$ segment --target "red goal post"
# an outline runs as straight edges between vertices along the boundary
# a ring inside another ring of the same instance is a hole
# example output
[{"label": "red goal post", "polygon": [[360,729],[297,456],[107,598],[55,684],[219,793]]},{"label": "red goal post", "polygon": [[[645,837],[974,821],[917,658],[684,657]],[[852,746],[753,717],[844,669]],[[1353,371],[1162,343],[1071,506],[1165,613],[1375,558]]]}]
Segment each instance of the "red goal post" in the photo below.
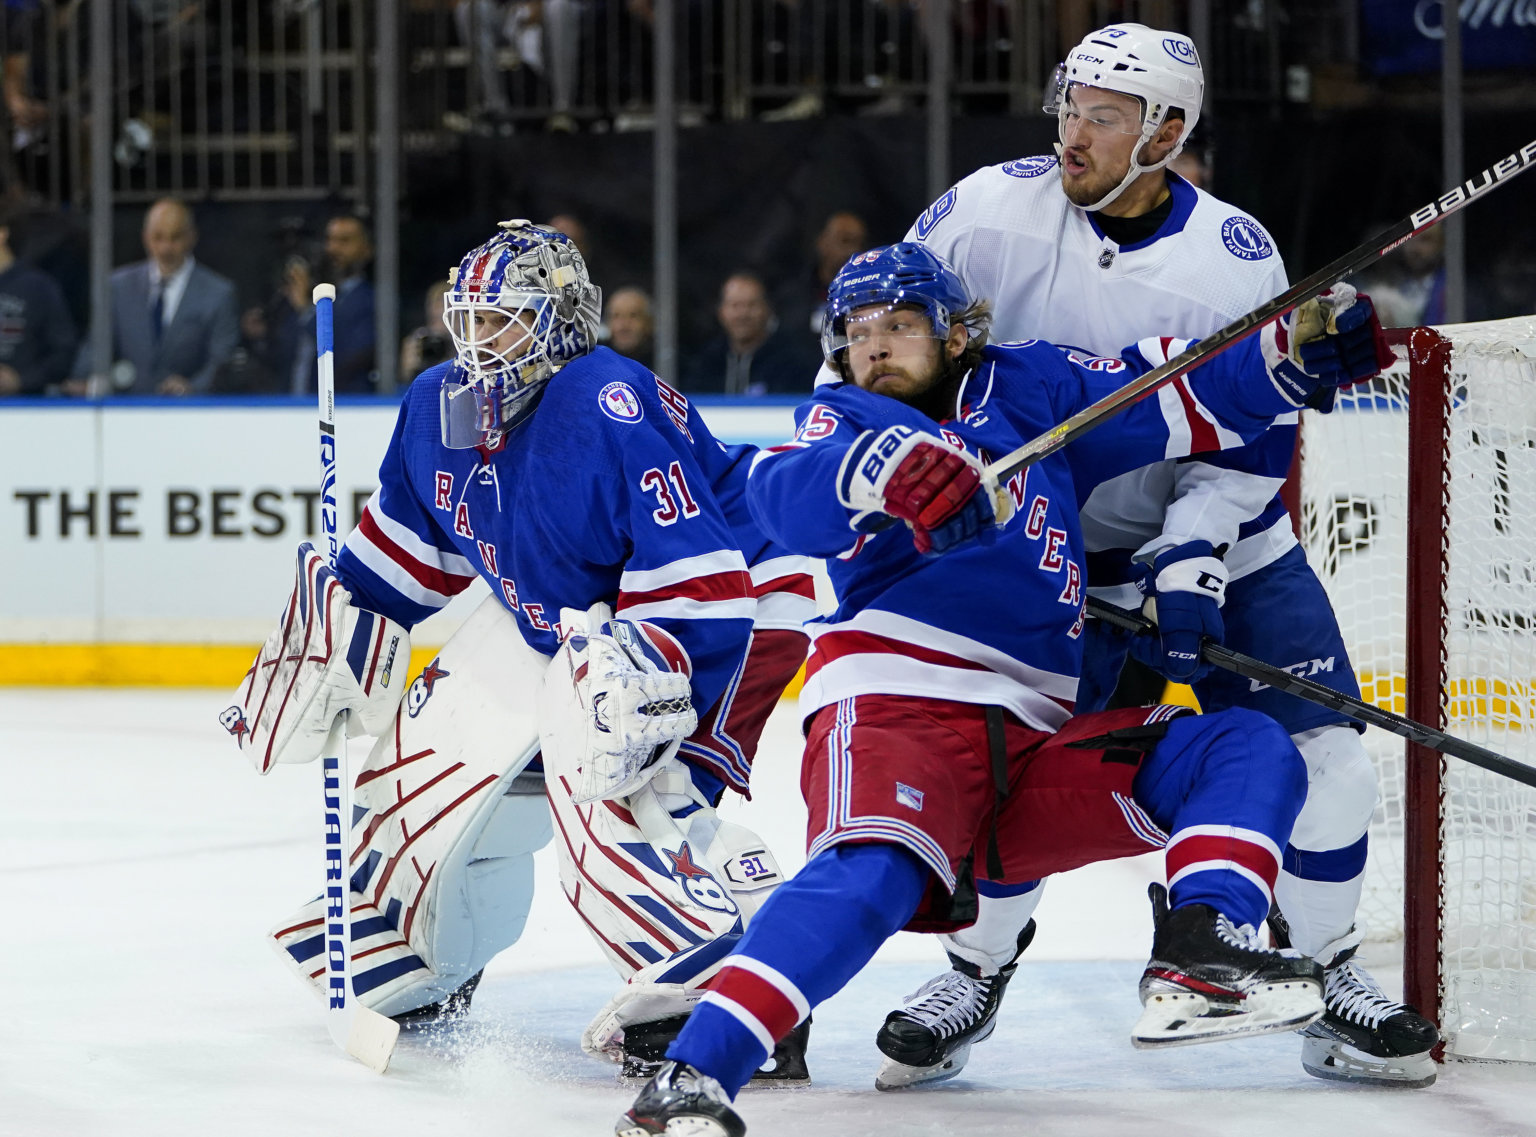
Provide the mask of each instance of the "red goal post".
[{"label": "red goal post", "polygon": [[[1329,592],[1366,699],[1536,766],[1536,318],[1391,331],[1400,362],[1376,381],[1343,393],[1334,415],[1304,417],[1294,517],[1311,562]],[[1369,940],[1403,939],[1405,997],[1440,1024],[1448,1056],[1536,1062],[1536,791],[1372,729],[1365,737],[1384,790],[1374,821],[1361,918]]]}]

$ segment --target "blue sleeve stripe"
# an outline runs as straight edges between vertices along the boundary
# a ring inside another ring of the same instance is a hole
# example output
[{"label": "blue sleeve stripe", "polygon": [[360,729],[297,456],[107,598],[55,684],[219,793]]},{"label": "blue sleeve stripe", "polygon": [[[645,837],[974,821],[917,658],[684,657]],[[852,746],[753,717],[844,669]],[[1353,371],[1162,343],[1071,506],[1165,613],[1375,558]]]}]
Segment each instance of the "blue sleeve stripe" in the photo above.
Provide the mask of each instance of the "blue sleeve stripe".
[{"label": "blue sleeve stripe", "polygon": [[1368,838],[1368,833],[1353,844],[1341,849],[1322,851],[1299,850],[1287,843],[1283,858],[1283,870],[1303,880],[1336,883],[1350,882],[1364,871],[1367,858]]}]

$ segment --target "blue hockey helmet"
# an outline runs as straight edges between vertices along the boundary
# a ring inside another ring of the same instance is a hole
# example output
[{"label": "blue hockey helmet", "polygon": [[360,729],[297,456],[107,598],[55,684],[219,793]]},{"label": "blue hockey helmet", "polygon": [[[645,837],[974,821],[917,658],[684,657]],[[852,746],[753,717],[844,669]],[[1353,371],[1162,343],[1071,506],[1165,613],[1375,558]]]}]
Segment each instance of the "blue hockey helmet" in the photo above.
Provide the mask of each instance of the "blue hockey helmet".
[{"label": "blue hockey helmet", "polygon": [[592,284],[580,252],[566,234],[520,219],[501,222],[496,236],[465,255],[453,273],[444,300],[444,320],[455,347],[455,365],[446,371],[440,395],[442,442],[457,449],[492,443],[532,412],[543,385],[565,364],[591,350],[596,345],[601,305],[601,291]]},{"label": "blue hockey helmet", "polygon": [[822,345],[825,358],[835,364],[849,344],[848,316],[856,310],[878,305],[881,310],[914,306],[930,319],[933,339],[947,339],[953,317],[973,303],[962,280],[942,259],[921,244],[904,242],[857,253],[844,265],[830,285],[822,327]]}]

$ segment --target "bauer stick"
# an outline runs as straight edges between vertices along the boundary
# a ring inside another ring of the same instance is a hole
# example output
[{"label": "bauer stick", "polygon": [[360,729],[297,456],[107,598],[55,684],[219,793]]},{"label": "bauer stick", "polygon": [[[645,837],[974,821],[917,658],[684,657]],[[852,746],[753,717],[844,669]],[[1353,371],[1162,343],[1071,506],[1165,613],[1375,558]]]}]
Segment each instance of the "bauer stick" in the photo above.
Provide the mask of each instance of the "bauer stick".
[{"label": "bauer stick", "polygon": [[1480,179],[1469,179],[1420,208],[1382,234],[1333,261],[1263,305],[1186,348],[1182,353],[1087,407],[988,466],[985,472],[1000,483],[1057,451],[1075,439],[1248,336],[1266,324],[1356,272],[1535,164],[1536,146],[1536,139],[1482,172]]},{"label": "bauer stick", "polygon": [[[1200,654],[1210,664],[1336,711],[1362,723],[1376,726],[1416,743],[1532,787],[1536,787],[1536,768],[1398,715],[1246,655],[1206,638],[1202,642]],[[1087,602],[1087,613],[1114,626],[1138,634],[1155,634],[1158,626],[1145,616],[1090,597]]]},{"label": "bauer stick", "polygon": [[[325,915],[324,932],[328,1031],[338,1046],[377,1073],[385,1073],[399,1032],[399,1024],[357,1002],[352,980],[350,875],[353,792],[347,757],[347,711],[343,711],[333,720],[322,751],[325,834]],[[336,293],[332,284],[317,284],[313,290],[318,376],[322,527],[327,561],[334,570],[339,550],[336,485],[333,307]]]}]

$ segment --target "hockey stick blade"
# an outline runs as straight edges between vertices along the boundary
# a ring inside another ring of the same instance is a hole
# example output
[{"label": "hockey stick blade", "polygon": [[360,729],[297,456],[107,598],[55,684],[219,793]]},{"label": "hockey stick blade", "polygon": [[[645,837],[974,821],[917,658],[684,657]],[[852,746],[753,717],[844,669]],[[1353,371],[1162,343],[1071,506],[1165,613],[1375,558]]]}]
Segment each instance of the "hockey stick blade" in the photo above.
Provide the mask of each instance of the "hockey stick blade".
[{"label": "hockey stick blade", "polygon": [[[1344,714],[1357,721],[1384,729],[1401,737],[1536,789],[1536,768],[1380,708],[1206,639],[1200,651],[1203,659],[1215,666]],[[1090,597],[1086,604],[1089,615],[1136,634],[1156,634],[1156,624],[1142,615]]]},{"label": "hockey stick blade", "polygon": [[1179,355],[1092,404],[988,466],[987,473],[1001,483],[1056,451],[1195,367],[1201,365],[1290,310],[1356,272],[1536,164],[1536,139],[1482,172],[1479,178],[1470,178],[1415,211],[1379,236],[1329,263],[1268,302],[1190,346]]}]

